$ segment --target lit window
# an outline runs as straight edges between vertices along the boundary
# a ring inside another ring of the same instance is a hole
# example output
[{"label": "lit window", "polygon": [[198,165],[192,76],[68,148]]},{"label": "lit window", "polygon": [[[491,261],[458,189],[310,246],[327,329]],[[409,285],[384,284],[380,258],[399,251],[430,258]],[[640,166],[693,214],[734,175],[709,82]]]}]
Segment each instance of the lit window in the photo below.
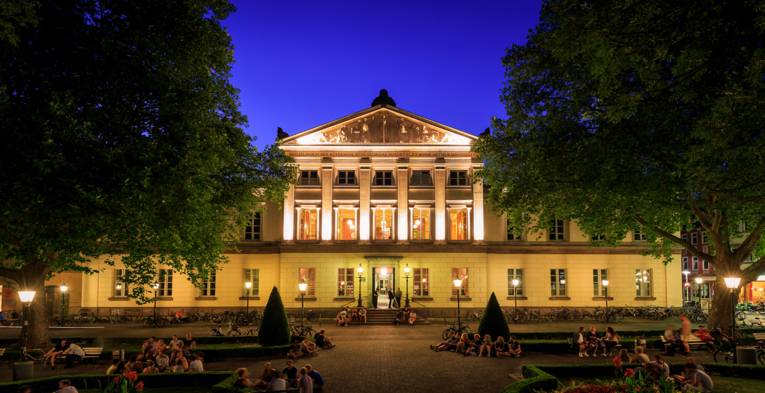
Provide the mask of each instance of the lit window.
[{"label": "lit window", "polygon": [[394,230],[394,209],[389,207],[378,207],[373,210],[374,218],[374,230],[373,235],[375,240],[393,240]]},{"label": "lit window", "polygon": [[[461,296],[469,296],[468,283],[468,268],[452,268],[452,280],[460,278],[462,280],[461,289]],[[452,296],[457,297],[458,289],[452,285]]]},{"label": "lit window", "polygon": [[636,269],[636,297],[652,297],[652,269]]},{"label": "lit window", "polygon": [[338,268],[338,289],[337,296],[354,296],[354,268]]},{"label": "lit window", "polygon": [[320,180],[319,176],[318,171],[314,170],[302,170],[300,174],[298,181],[298,185],[320,185]]},{"label": "lit window", "polygon": [[200,297],[212,297],[216,296],[216,272],[212,271],[202,282],[202,286],[200,290]]},{"label": "lit window", "polygon": [[298,208],[298,233],[297,240],[318,240],[319,226],[319,208]]},{"label": "lit window", "polygon": [[379,186],[391,186],[394,184],[393,179],[393,175],[392,171],[376,171],[374,179],[374,185]]},{"label": "lit window", "polygon": [[410,185],[415,186],[432,186],[433,184],[432,178],[429,170],[413,170],[411,176]]},{"label": "lit window", "polygon": [[307,296],[315,296],[315,287],[316,283],[315,281],[316,277],[315,268],[298,268],[298,282],[307,282],[308,286],[306,293]]},{"label": "lit window", "polygon": [[114,269],[113,297],[126,297],[128,292],[128,287],[126,277],[126,269]]},{"label": "lit window", "polygon": [[413,268],[413,290],[414,296],[429,296],[429,268]]},{"label": "lit window", "polygon": [[469,186],[467,171],[449,171],[449,186]]},{"label": "lit window", "polygon": [[[523,296],[523,269],[508,268],[507,272],[508,292],[508,296]],[[516,286],[513,285],[513,280],[518,279],[518,285]]]},{"label": "lit window", "polygon": [[431,208],[412,208],[411,211],[412,214],[411,235],[412,240],[431,240]]},{"label": "lit window", "polygon": [[260,212],[252,212],[247,219],[245,229],[244,240],[255,241],[261,240],[262,216]]},{"label": "lit window", "polygon": [[551,269],[550,272],[551,296],[554,297],[565,297],[567,292],[566,269]]},{"label": "lit window", "polygon": [[549,233],[549,240],[554,241],[558,241],[565,240],[565,228],[564,221],[559,219],[553,219],[550,224]]},{"label": "lit window", "polygon": [[336,231],[335,240],[356,240],[356,209],[352,208],[336,208]]},{"label": "lit window", "polygon": [[608,279],[607,269],[593,269],[593,296],[598,297],[605,296],[605,288],[602,284],[602,281]]},{"label": "lit window", "polygon": [[461,208],[449,208],[449,239],[458,241],[469,240],[470,236],[469,225],[469,209],[465,207]]},{"label": "lit window", "polygon": [[[243,296],[246,297],[259,296],[259,269],[243,269],[243,282],[241,287],[243,288]],[[247,289],[245,284],[243,284],[247,282],[251,282],[251,288]]]},{"label": "lit window", "polygon": [[340,185],[356,185],[357,183],[355,173],[354,171],[338,171],[337,184]]},{"label": "lit window", "polygon": [[159,287],[157,291],[157,296],[164,297],[169,297],[173,295],[173,269],[159,269],[158,281]]}]

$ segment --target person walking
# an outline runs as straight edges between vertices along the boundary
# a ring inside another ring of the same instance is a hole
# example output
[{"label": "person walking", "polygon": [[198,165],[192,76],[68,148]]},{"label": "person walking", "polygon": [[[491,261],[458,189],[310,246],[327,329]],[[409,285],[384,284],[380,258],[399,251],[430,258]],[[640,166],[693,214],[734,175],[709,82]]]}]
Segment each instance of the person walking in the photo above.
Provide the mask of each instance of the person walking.
[{"label": "person walking", "polygon": [[397,288],[395,292],[395,306],[396,308],[400,308],[401,306],[402,292],[400,288]]}]

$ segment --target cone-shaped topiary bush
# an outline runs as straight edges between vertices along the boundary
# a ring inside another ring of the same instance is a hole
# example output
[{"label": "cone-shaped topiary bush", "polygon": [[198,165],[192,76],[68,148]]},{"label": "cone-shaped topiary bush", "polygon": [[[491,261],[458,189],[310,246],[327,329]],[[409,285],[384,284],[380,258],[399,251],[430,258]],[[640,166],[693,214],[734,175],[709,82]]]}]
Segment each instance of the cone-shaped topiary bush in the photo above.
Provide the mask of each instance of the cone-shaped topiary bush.
[{"label": "cone-shaped topiary bush", "polygon": [[264,311],[262,320],[258,336],[258,340],[261,345],[266,346],[284,345],[290,343],[290,333],[287,316],[277,287],[273,287],[272,291]]},{"label": "cone-shaped topiary bush", "polygon": [[491,335],[492,339],[496,339],[499,335],[508,340],[510,333],[507,321],[494,293],[493,291],[485,309],[477,331],[482,337],[486,334]]}]

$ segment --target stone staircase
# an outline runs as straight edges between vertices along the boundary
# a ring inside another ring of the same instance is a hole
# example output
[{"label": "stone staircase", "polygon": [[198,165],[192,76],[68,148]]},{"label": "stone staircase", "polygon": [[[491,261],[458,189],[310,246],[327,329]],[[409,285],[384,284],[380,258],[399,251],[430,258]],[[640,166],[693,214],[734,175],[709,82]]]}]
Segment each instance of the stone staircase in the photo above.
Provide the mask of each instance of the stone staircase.
[{"label": "stone staircase", "polygon": [[367,325],[392,325],[398,311],[399,310],[393,309],[367,309]]}]

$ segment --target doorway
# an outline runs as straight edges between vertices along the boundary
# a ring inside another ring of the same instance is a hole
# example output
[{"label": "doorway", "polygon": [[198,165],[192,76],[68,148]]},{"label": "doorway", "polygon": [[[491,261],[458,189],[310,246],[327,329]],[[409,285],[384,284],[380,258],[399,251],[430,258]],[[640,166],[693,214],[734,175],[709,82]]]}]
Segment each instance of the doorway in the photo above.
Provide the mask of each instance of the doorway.
[{"label": "doorway", "polygon": [[378,266],[372,268],[373,278],[374,276],[373,287],[373,298],[376,298],[376,308],[381,309],[385,309],[392,308],[390,299],[395,293],[396,288],[395,271],[395,266]]}]

